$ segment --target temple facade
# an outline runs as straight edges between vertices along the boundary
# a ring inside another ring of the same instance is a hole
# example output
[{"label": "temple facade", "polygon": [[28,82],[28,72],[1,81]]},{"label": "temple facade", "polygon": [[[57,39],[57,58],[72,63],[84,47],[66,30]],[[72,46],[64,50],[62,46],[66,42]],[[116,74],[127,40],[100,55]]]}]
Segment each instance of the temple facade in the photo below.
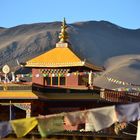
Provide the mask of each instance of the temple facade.
[{"label": "temple facade", "polygon": [[71,44],[68,40],[67,25],[65,19],[64,20],[61,26],[61,30],[59,36],[59,41],[53,49],[32,59],[27,61],[24,66],[24,67],[33,69],[32,70],[32,86],[33,92],[37,95],[39,99],[43,104],[44,105],[44,109],[42,113],[47,114],[72,111],[80,110],[97,106],[97,107],[102,105],[101,103],[97,104],[99,97],[100,99],[99,89],[95,89],[93,81],[94,81],[94,72],[100,72],[104,70],[104,68],[102,67],[97,66],[88,62],[85,58],[82,58],[72,50]]},{"label": "temple facade", "polygon": [[59,37],[60,41],[56,44],[55,48],[45,53],[26,62],[25,67],[27,67],[32,68],[32,72],[33,76],[32,80],[33,84],[38,84],[44,86],[58,87],[69,88],[77,88],[81,89],[87,87],[87,85],[92,86],[93,86],[93,72],[98,72],[103,71],[103,68],[101,67],[96,66],[90,63],[85,59],[80,57],[71,49],[71,45],[68,41],[68,35],[67,30],[66,32],[67,26],[65,20],[64,20],[61,27],[61,31]]}]

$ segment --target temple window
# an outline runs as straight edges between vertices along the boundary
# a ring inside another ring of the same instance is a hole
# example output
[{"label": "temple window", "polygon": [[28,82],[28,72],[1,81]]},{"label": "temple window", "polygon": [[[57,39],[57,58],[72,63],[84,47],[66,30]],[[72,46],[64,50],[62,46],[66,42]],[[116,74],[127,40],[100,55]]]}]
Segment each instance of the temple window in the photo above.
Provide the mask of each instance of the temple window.
[{"label": "temple window", "polygon": [[60,77],[60,85],[65,85],[66,81],[65,77]]},{"label": "temple window", "polygon": [[65,85],[66,81],[65,77],[45,77],[46,85]]},{"label": "temple window", "polygon": [[58,77],[52,77],[52,85],[58,85]]},{"label": "temple window", "polygon": [[51,85],[51,77],[45,77],[45,78],[47,85]]}]

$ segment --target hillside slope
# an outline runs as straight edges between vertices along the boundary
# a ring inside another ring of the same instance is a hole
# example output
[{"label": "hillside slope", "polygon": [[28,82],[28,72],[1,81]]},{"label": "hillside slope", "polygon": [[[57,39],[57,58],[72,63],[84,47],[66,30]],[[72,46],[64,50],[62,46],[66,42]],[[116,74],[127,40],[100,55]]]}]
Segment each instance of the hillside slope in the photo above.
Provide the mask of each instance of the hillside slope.
[{"label": "hillside slope", "polygon": [[[134,30],[126,29],[106,21],[89,21],[87,22],[81,22],[70,24],[68,25],[69,41],[71,42],[73,50],[80,54],[85,58],[89,60],[96,65],[105,66],[106,70],[104,74],[112,77],[118,79],[130,82],[140,83],[140,50],[140,29]],[[61,22],[54,22],[50,23],[39,23],[26,25],[22,25],[10,28],[0,28],[0,67],[7,63],[12,67],[17,65],[16,60],[17,58],[20,62],[24,62],[40,54],[49,50],[54,47],[56,42],[58,42],[58,35],[60,31]],[[116,86],[122,86],[109,82],[107,82],[105,76],[102,75],[95,78],[95,84],[103,87],[112,88],[116,88]]]}]

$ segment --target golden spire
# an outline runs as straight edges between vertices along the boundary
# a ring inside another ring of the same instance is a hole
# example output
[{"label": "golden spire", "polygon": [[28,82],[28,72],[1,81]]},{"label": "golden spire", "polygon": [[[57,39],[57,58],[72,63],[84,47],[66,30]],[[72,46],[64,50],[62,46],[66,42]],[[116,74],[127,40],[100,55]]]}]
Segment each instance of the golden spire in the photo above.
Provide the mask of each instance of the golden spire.
[{"label": "golden spire", "polygon": [[63,43],[67,42],[68,36],[67,31],[66,33],[67,26],[65,18],[64,19],[61,26],[61,31],[59,35],[59,37],[60,41],[58,42]]}]

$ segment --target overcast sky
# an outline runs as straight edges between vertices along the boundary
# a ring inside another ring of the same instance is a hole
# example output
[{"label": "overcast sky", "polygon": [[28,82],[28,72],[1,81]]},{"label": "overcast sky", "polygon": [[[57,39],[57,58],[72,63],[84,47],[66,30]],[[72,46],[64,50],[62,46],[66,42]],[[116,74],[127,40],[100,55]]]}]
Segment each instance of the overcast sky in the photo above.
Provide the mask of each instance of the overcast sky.
[{"label": "overcast sky", "polygon": [[0,27],[12,27],[17,25],[34,23],[43,22],[47,22],[62,21],[64,16],[69,24],[74,22],[95,20],[98,21],[103,20],[111,22],[125,28],[134,29],[140,28],[140,0],[0,0]]}]

